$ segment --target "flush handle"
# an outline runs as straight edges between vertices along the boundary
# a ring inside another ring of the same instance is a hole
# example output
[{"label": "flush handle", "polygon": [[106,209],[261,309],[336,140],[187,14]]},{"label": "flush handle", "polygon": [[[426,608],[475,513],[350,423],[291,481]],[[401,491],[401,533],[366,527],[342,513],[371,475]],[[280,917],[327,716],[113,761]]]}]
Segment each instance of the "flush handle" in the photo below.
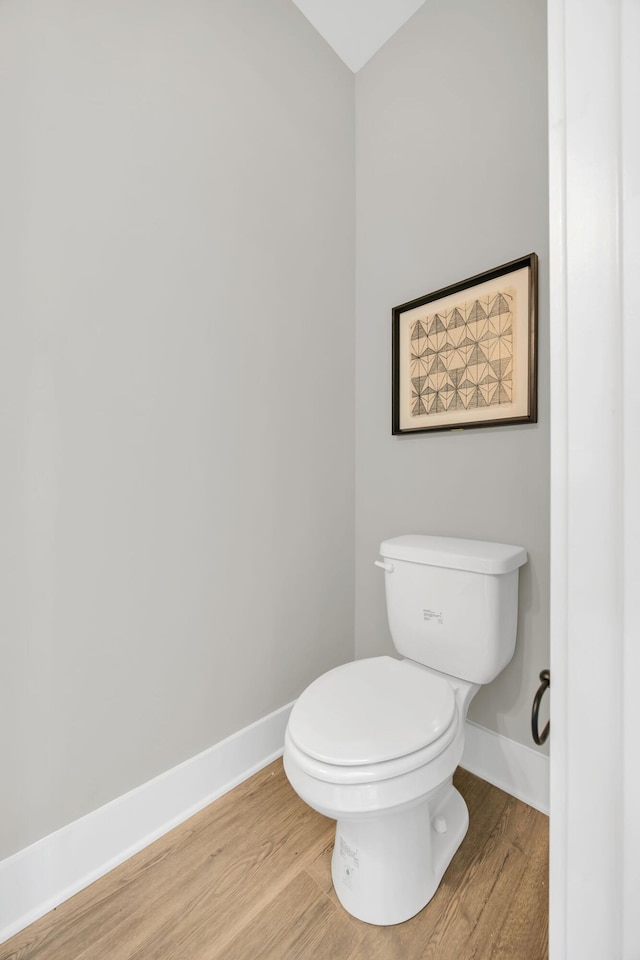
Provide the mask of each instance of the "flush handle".
[{"label": "flush handle", "polygon": [[532,709],[531,723],[532,735],[534,741],[537,745],[541,745],[545,743],[549,735],[550,729],[550,724],[548,721],[541,734],[539,731],[539,713],[540,705],[543,695],[550,686],[550,670],[543,670],[540,674],[540,678],[541,684],[534,698]]},{"label": "flush handle", "polygon": [[384,570],[388,573],[393,573],[395,568],[393,563],[384,561],[379,561],[377,560],[373,563]]}]

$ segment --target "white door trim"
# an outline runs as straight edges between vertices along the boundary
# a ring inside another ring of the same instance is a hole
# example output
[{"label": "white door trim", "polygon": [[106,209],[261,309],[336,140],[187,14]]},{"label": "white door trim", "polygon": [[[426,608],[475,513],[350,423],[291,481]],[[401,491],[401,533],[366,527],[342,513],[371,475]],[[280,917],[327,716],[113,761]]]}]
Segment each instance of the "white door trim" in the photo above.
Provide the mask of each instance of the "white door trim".
[{"label": "white door trim", "polygon": [[640,40],[640,0],[623,0],[621,11],[621,162],[622,194],[621,203],[623,332],[623,399],[624,433],[622,487],[623,491],[623,687],[622,691],[623,719],[622,791],[623,843],[622,883],[623,889],[623,958],[640,958],[640,817],[638,813],[640,790],[639,740],[640,736],[640,379],[637,360],[640,356],[640,121],[640,60],[638,56],[638,44]]},{"label": "white door trim", "polygon": [[640,734],[639,567],[640,513],[640,400],[636,357],[640,356],[640,141],[638,136],[640,0],[548,0],[549,27],[552,429],[551,785],[550,960],[636,960],[640,955],[640,826],[633,802],[640,790],[636,738]]}]

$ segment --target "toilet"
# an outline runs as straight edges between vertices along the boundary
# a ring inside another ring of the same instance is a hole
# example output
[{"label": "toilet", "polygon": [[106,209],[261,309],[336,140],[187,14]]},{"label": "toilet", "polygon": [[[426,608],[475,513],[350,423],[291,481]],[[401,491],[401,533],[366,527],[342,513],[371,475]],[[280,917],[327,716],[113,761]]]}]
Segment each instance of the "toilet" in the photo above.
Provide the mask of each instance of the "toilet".
[{"label": "toilet", "polygon": [[285,736],[284,769],[293,789],[311,808],[337,821],[331,869],[335,891],[344,908],[356,918],[375,925],[392,925],[408,920],[429,903],[467,830],[469,819],[466,804],[451,780],[463,753],[464,726],[469,704],[481,685],[489,683],[512,659],[516,640],[519,568],[528,560],[523,547],[488,542],[410,534],[383,541],[376,565],[384,570],[388,621],[394,645],[402,659],[383,656],[349,662],[322,675],[303,692],[292,709]]}]

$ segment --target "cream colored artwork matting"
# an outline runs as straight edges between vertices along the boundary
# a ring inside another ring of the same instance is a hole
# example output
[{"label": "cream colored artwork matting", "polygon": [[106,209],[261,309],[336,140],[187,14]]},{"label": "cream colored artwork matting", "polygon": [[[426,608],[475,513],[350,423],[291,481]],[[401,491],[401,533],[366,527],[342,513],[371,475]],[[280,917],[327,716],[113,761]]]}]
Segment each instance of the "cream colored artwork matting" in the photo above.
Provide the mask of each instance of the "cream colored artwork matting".
[{"label": "cream colored artwork matting", "polygon": [[532,255],[395,308],[393,314],[393,434],[536,421],[536,313],[537,257]]}]

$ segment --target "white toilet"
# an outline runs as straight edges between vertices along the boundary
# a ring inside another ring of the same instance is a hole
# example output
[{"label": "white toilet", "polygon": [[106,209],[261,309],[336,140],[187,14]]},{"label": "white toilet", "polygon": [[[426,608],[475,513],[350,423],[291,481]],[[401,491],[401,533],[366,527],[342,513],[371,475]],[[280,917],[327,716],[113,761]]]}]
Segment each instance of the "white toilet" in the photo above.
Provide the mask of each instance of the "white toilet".
[{"label": "white toilet", "polygon": [[431,899],[468,828],[468,813],[464,800],[452,784],[452,776],[462,756],[465,720],[469,704],[481,685],[489,682],[512,660],[517,632],[518,569],[528,558],[522,547],[471,540],[412,535],[389,539],[380,545],[382,560],[375,563],[385,570],[387,610],[392,639],[403,660],[385,656],[356,661],[333,669],[313,682],[302,694],[292,710],[285,737],[284,768],[293,788],[310,807],[337,821],[331,873],[338,898],[349,913],[366,922],[383,926],[403,922],[419,912]]}]

